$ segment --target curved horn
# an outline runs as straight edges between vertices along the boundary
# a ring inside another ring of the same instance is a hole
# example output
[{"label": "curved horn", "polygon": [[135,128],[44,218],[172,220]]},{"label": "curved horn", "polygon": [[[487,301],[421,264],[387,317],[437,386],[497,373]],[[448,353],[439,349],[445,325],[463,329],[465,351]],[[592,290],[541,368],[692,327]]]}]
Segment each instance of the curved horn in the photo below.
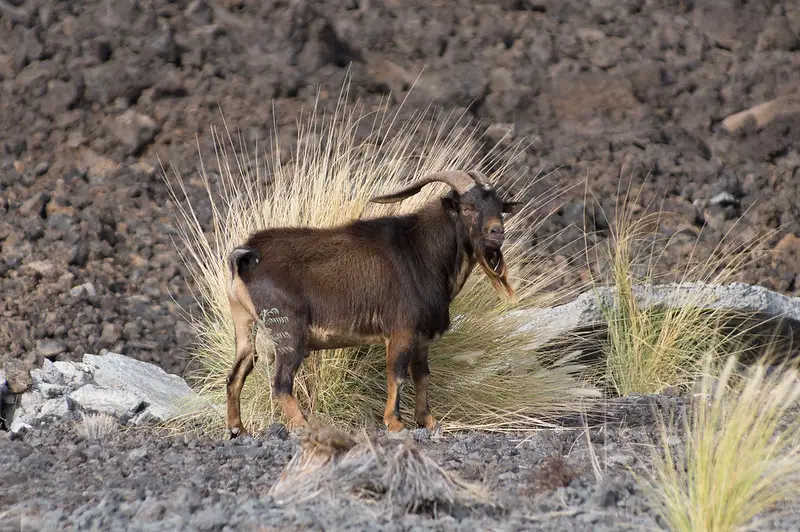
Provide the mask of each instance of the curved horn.
[{"label": "curved horn", "polygon": [[475,181],[475,183],[482,186],[489,185],[490,183],[487,177],[482,173],[476,170],[472,170],[467,172],[470,177]]},{"label": "curved horn", "polygon": [[440,171],[423,177],[411,183],[402,189],[393,193],[385,195],[372,197],[370,201],[376,203],[388,203],[400,201],[416,194],[426,185],[436,181],[446,183],[458,193],[463,194],[471,187],[482,183],[471,174],[478,172],[448,171]]}]

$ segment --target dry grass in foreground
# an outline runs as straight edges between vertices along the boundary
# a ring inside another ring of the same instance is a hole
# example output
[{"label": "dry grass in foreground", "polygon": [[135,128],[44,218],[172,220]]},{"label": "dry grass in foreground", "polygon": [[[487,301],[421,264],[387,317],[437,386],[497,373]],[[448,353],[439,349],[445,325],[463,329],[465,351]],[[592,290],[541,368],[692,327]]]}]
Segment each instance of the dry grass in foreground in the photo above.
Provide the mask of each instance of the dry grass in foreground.
[{"label": "dry grass in foreground", "polygon": [[[234,358],[234,335],[226,298],[228,252],[258,228],[286,226],[334,226],[357,218],[408,212],[447,191],[442,185],[429,185],[421,193],[398,204],[380,205],[368,203],[369,198],[430,172],[446,169],[479,169],[494,181],[508,173],[522,143],[501,150],[496,145],[485,157],[479,157],[481,141],[476,128],[425,111],[395,128],[397,118],[384,107],[367,113],[358,105],[348,109],[344,90],[334,113],[318,115],[316,106],[308,118],[299,122],[297,149],[288,163],[282,162],[277,140],[262,160],[232,154],[214,129],[219,175],[213,179],[202,165],[199,171],[211,202],[212,224],[208,235],[188,198],[182,177],[175,172],[176,184],[166,177],[179,218],[179,251],[197,286],[202,315],[188,316],[198,332],[198,345],[192,354],[201,370],[191,378],[198,393],[213,405],[175,420],[171,424],[179,430],[198,426],[221,435],[224,429],[225,379]],[[557,353],[539,353],[530,347],[537,333],[512,334],[519,324],[505,314],[510,309],[549,305],[554,299],[577,294],[582,286],[550,293],[543,290],[564,273],[546,268],[531,258],[530,238],[544,220],[539,218],[533,201],[507,221],[504,252],[519,302],[503,304],[483,275],[477,269],[451,307],[452,328],[430,351],[431,380],[430,403],[444,430],[471,428],[499,431],[517,431],[544,426],[558,416],[580,410],[581,399],[599,395],[583,378],[584,367]],[[327,422],[347,428],[380,426],[385,398],[385,356],[383,347],[319,351],[305,360],[294,385],[300,407]],[[260,357],[242,392],[242,418],[248,430],[257,432],[278,419],[270,394],[271,377],[265,354],[271,347],[268,335],[259,334],[255,345]],[[522,198],[534,184],[524,175],[509,179],[508,188]],[[405,420],[413,419],[413,398],[405,392],[401,410]],[[553,189],[538,202],[546,202],[561,192]],[[356,134],[367,127],[370,132],[362,139]]]},{"label": "dry grass in foreground", "polygon": [[344,495],[376,503],[382,512],[401,514],[412,512],[433,511],[459,505],[490,504],[488,495],[479,487],[465,482],[456,475],[446,471],[408,440],[400,442],[382,442],[367,437],[358,441],[340,430],[328,426],[312,428],[305,433],[301,447],[286,466],[278,481],[270,489],[269,494],[282,504],[298,504],[321,496],[332,497]]},{"label": "dry grass in foreground", "polygon": [[769,370],[766,364],[753,365],[741,378],[735,378],[735,357],[730,357],[717,377],[711,372],[699,381],[699,393],[695,394],[691,412],[685,422],[685,442],[674,448],[668,444],[669,427],[662,423],[662,446],[653,454],[654,468],[651,495],[660,515],[671,530],[683,532],[695,531],[724,532],[756,527],[758,517],[768,511],[779,511],[785,504],[795,504],[800,498],[800,417],[798,411],[800,396],[800,376],[795,368],[782,367]]}]

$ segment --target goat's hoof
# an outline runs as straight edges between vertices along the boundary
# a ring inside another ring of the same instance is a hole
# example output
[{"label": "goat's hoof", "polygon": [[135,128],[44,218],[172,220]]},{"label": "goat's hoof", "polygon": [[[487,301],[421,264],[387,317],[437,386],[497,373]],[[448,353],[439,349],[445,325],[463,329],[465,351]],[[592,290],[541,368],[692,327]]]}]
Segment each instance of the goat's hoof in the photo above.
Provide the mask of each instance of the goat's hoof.
[{"label": "goat's hoof", "polygon": [[417,416],[417,424],[421,427],[428,429],[433,434],[439,425],[438,421],[429,413],[425,414],[421,414]]},{"label": "goat's hoof", "polygon": [[242,437],[249,436],[249,433],[242,427],[231,427],[227,430],[229,430],[229,438],[234,439],[238,437]]},{"label": "goat's hoof", "polygon": [[385,420],[386,427],[389,433],[404,431],[405,427],[402,421],[396,418],[390,418]]}]

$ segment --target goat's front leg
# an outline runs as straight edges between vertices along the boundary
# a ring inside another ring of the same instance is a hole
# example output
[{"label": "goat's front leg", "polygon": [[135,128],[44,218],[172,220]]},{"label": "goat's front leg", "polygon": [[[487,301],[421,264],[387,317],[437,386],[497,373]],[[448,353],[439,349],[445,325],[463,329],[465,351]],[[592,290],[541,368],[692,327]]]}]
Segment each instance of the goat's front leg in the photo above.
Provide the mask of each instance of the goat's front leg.
[{"label": "goat's front leg", "polygon": [[387,400],[384,415],[384,422],[389,432],[398,432],[404,429],[400,414],[400,404],[401,390],[408,374],[408,368],[414,346],[413,334],[398,334],[392,336],[387,343]]},{"label": "goat's front leg", "polygon": [[430,378],[430,372],[428,362],[428,343],[421,343],[413,352],[411,360],[411,370],[415,391],[415,419],[418,425],[426,428],[433,432],[436,428],[436,419],[431,415],[428,402],[428,390]]}]

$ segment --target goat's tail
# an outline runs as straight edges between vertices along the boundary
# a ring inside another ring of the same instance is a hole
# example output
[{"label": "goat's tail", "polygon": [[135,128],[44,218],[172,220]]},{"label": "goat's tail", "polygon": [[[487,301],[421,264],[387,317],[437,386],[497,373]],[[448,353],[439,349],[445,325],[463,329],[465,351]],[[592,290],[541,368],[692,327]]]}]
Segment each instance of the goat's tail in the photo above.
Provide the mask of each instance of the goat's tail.
[{"label": "goat's tail", "polygon": [[237,247],[228,255],[228,265],[232,278],[245,276],[260,260],[260,256],[255,249],[248,247]]}]

